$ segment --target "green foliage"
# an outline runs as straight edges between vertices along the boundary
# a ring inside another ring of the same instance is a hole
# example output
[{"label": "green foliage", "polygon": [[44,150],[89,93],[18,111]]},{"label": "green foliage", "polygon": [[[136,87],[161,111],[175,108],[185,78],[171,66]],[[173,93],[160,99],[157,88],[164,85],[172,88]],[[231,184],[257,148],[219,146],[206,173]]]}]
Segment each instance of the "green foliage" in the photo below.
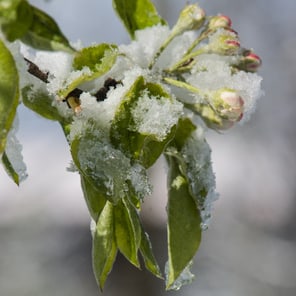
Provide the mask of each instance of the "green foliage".
[{"label": "green foliage", "polygon": [[168,179],[169,185],[169,196],[167,208],[168,216],[168,221],[167,225],[168,229],[168,253],[169,257],[168,262],[168,270],[166,287],[169,289],[192,260],[199,246],[201,239],[201,220],[200,215],[190,191],[188,179],[181,173],[180,166],[178,162],[178,157],[172,156],[168,156],[169,166],[169,175]]},{"label": "green foliage", "polygon": [[103,43],[101,44],[92,46],[85,48],[75,53],[73,61],[73,69],[77,71],[82,71],[80,75],[75,79],[71,81],[64,89],[60,90],[59,95],[64,98],[73,90],[78,86],[83,83],[94,79],[101,76],[111,69],[116,61],[118,55],[117,46],[112,44]]},{"label": "green foliage", "polygon": [[48,14],[31,5],[25,0],[20,0],[16,1],[4,1],[0,7],[0,23],[3,31],[8,41],[12,41],[19,39],[23,42],[34,48],[44,50],[62,50],[70,52],[74,51],[66,37],[62,33],[57,24]]},{"label": "green foliage", "polygon": [[54,105],[54,101],[53,96],[49,95],[47,91],[42,89],[38,89],[37,91],[34,91],[32,86],[27,86],[22,89],[22,101],[25,106],[44,118],[55,121],[58,121],[62,123],[67,121],[67,118],[66,118],[60,114],[56,105]]},{"label": "green foliage", "polygon": [[166,21],[161,18],[158,14],[156,9],[153,3],[149,0],[128,0],[130,1],[122,0],[113,0],[113,6],[127,30],[131,37],[131,38],[135,38],[135,31],[149,27],[159,24],[166,24]]},{"label": "green foliage", "polygon": [[111,202],[107,201],[97,221],[95,230],[93,234],[93,248],[92,252],[93,260],[93,267],[96,279],[101,289],[103,288],[108,275],[111,270],[116,257],[117,252],[117,248],[115,236],[114,231],[114,216],[113,205]]},{"label": "green foliage", "polygon": [[11,54],[3,42],[0,39],[0,115],[0,156],[4,151],[6,142],[6,138],[9,131],[12,125],[16,112],[17,107],[19,102],[19,80],[18,73],[16,67],[15,62]]},{"label": "green foliage", "polygon": [[2,163],[7,173],[12,179],[15,183],[15,184],[19,185],[20,182],[18,173],[16,171],[9,159],[6,153],[4,152],[2,156]]},{"label": "green foliage", "polygon": [[117,111],[111,127],[111,141],[115,147],[119,148],[127,154],[131,156],[133,160],[139,161],[145,168],[150,167],[159,158],[166,146],[173,138],[175,129],[173,128],[164,140],[160,141],[152,134],[141,134],[133,128],[135,124],[132,114],[132,110],[140,97],[142,96],[144,92],[148,92],[152,96],[159,97],[165,97],[170,100],[169,96],[160,85],[146,82],[143,77],[139,77],[125,96],[125,98],[121,103]]},{"label": "green foliage", "polygon": [[[151,242],[140,221],[141,204],[145,196],[151,193],[147,170],[164,154],[167,160],[168,168],[167,236],[168,240],[168,260],[165,271],[166,289],[176,289],[186,281],[186,272],[200,245],[202,232],[208,213],[206,208],[214,197],[214,176],[212,171],[209,146],[202,135],[203,127],[194,125],[194,116],[198,116],[208,125],[222,126],[223,121],[216,114],[208,99],[209,95],[187,81],[187,76],[191,75],[196,56],[204,53],[209,54],[207,45],[201,50],[190,53],[200,42],[206,40],[212,32],[205,26],[201,36],[194,41],[188,52],[169,65],[161,59],[173,39],[184,32],[202,26],[205,21],[204,13],[196,4],[184,9],[179,20],[168,37],[155,51],[144,66],[122,49],[113,44],[103,43],[87,47],[77,51],[73,49],[55,21],[47,14],[31,5],[25,0],[1,0],[0,5],[0,25],[5,41],[0,41],[0,154],[5,169],[15,183],[19,185],[20,177],[5,149],[8,134],[13,123],[19,101],[19,78],[15,61],[6,44],[17,39],[35,49],[54,51],[67,51],[66,58],[73,58],[67,77],[52,77],[51,73],[44,73],[37,67],[46,78],[36,75],[29,69],[29,73],[49,84],[48,88],[29,82],[21,90],[23,105],[44,118],[59,122],[68,141],[74,165],[80,176],[83,193],[94,226],[92,252],[94,273],[99,286],[103,289],[119,250],[135,267],[140,268],[139,254],[147,270],[159,278],[163,277],[152,250]],[[136,31],[153,26],[166,24],[150,0],[113,0],[113,6],[133,40]],[[187,103],[188,94],[201,96],[193,103]],[[102,100],[95,100],[100,90],[105,96]],[[179,99],[175,88],[182,89],[180,93],[186,95]],[[73,109],[64,111],[67,102]],[[76,109],[69,102],[69,97],[74,100]],[[136,45],[132,50],[132,54],[138,50]],[[156,128],[149,128],[152,121]],[[106,86],[108,79],[112,85]]]}]

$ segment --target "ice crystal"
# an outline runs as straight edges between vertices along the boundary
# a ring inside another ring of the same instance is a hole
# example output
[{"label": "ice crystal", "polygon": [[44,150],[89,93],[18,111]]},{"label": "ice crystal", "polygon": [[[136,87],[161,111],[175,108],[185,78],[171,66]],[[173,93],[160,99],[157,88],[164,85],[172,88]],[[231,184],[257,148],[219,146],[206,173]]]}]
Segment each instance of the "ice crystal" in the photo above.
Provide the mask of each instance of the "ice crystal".
[{"label": "ice crystal", "polygon": [[204,137],[203,130],[199,127],[197,130],[182,149],[181,153],[185,161],[187,169],[187,174],[190,181],[190,185],[193,196],[195,197],[201,213],[202,227],[205,231],[209,222],[211,215],[212,204],[218,197],[218,196],[215,190],[215,176],[212,169],[211,162],[211,150]]},{"label": "ice crystal", "polygon": [[[195,277],[194,274],[191,273],[190,269],[193,263],[191,261],[184,269],[182,272],[174,282],[169,288],[171,290],[178,290],[184,285],[192,283]],[[169,270],[169,266],[168,261],[165,266],[165,272],[166,278],[168,278]]]}]

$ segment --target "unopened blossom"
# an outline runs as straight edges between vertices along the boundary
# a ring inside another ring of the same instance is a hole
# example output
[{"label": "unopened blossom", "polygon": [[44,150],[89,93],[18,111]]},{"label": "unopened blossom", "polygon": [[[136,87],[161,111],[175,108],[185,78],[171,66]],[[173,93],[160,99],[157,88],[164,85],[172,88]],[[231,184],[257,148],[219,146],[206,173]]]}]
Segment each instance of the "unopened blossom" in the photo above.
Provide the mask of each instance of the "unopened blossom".
[{"label": "unopened blossom", "polygon": [[240,120],[242,118],[243,114],[244,101],[243,100],[237,91],[228,88],[224,88],[212,93],[211,94],[210,99],[209,99],[212,106],[218,115],[227,120],[231,122],[235,122]]},{"label": "unopened blossom", "polygon": [[211,17],[207,25],[209,30],[214,30],[220,28],[230,28],[232,24],[232,23],[231,19],[227,16],[223,15],[219,15]]},{"label": "unopened blossom", "polygon": [[176,36],[181,34],[186,31],[191,30],[196,30],[200,28],[203,24],[205,20],[205,14],[204,10],[199,7],[198,4],[190,4],[192,5],[187,5],[181,12],[178,20],[174,27],[172,29],[172,35]]},{"label": "unopened blossom", "polygon": [[223,29],[222,29],[220,30],[219,30],[211,36],[210,35],[209,41],[208,48],[210,52],[223,55],[232,55],[237,54],[240,48],[240,42],[238,36],[234,32]]},{"label": "unopened blossom", "polygon": [[262,63],[261,58],[253,52],[247,49],[241,58],[239,65],[239,68],[248,72],[256,72],[261,65]]}]

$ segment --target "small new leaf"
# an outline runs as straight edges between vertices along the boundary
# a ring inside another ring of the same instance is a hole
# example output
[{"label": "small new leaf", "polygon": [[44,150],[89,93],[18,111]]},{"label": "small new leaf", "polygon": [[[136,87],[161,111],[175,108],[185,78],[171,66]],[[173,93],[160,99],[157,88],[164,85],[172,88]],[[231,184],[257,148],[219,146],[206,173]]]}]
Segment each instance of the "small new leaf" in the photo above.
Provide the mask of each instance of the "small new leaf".
[{"label": "small new leaf", "polygon": [[60,114],[57,107],[52,103],[54,103],[54,99],[45,90],[39,89],[37,91],[33,91],[33,90],[32,86],[26,86],[26,87],[22,89],[22,101],[26,107],[30,109],[39,115],[47,119],[55,121],[58,121],[62,123],[66,121],[66,120],[67,119],[60,115]]},{"label": "small new leaf", "polygon": [[[73,64],[73,69],[77,71],[81,71],[81,75],[75,79],[68,85],[63,89],[59,91],[60,97],[64,98],[73,90],[78,86],[83,83],[94,79],[101,76],[110,70],[116,61],[118,54],[117,46],[113,44],[102,43],[102,44],[92,46],[85,48],[78,52],[74,55]],[[82,70],[87,69],[87,72]]]},{"label": "small new leaf", "polygon": [[154,275],[160,278],[163,278],[159,267],[157,262],[155,258],[153,253],[151,243],[148,235],[142,228],[142,233],[140,249],[141,254],[143,258],[146,269],[148,270]]},{"label": "small new leaf", "polygon": [[4,152],[2,156],[2,163],[7,173],[12,179],[15,183],[17,185],[19,185],[20,182],[18,173],[17,173],[12,164],[7,156],[8,155]]},{"label": "small new leaf", "polygon": [[112,203],[107,201],[98,219],[93,239],[93,248],[92,252],[93,260],[93,267],[96,279],[101,289],[103,289],[106,281],[107,277],[111,270],[114,262],[116,258],[117,251],[117,247],[114,235],[114,222],[113,207]]},{"label": "small new leaf", "polygon": [[166,24],[166,21],[161,18],[158,14],[156,9],[153,3],[149,0],[113,0],[113,6],[119,17],[125,26],[132,39],[134,39],[136,30],[140,30],[149,27],[160,24]]},{"label": "small new leaf", "polygon": [[133,207],[128,200],[122,199],[114,206],[114,210],[115,230],[116,241],[118,248],[125,257],[134,265],[139,268],[140,266],[137,255],[141,238],[141,231],[140,222],[138,216]]},{"label": "small new leaf", "polygon": [[13,58],[10,52],[2,41],[0,40],[0,97],[0,152],[0,156],[4,151],[6,142],[6,138],[9,131],[12,125],[16,112],[19,100],[19,81],[17,69]]}]

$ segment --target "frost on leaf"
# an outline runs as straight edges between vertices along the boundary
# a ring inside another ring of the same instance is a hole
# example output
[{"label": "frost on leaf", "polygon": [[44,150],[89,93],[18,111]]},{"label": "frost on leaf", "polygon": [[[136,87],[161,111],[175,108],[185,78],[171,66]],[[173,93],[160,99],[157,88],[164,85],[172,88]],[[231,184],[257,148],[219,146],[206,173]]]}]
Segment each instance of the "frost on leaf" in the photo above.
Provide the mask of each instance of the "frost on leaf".
[{"label": "frost on leaf", "polygon": [[7,172],[18,186],[20,182],[24,181],[27,177],[26,165],[25,165],[21,151],[22,151],[22,146],[16,136],[16,134],[18,127],[19,123],[18,122],[18,118],[16,117],[12,128],[9,133],[7,137],[7,141],[5,149],[5,152],[2,157],[2,161],[5,168]]},{"label": "frost on leaf", "polygon": [[211,156],[211,151],[209,146],[204,137],[202,129],[198,128],[188,140],[182,149],[180,154],[184,161],[185,167],[185,171],[189,181],[191,193],[195,199],[201,214],[202,223],[202,227],[204,230],[207,229],[209,221],[211,214],[212,203],[216,200],[218,196],[215,190],[215,176],[212,169]]}]

